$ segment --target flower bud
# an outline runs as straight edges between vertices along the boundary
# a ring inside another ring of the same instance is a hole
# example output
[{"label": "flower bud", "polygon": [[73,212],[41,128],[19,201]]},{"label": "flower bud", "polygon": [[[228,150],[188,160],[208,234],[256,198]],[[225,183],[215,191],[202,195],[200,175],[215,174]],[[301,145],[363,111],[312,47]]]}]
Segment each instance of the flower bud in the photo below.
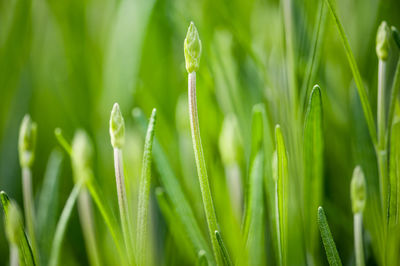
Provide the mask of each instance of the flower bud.
[{"label": "flower bud", "polygon": [[125,126],[123,117],[120,111],[120,109],[118,103],[115,103],[111,112],[110,123],[110,131],[111,141],[113,148],[117,148],[121,149],[124,144],[125,136]]},{"label": "flower bud", "polygon": [[365,207],[366,201],[366,184],[364,174],[360,166],[357,166],[354,170],[351,182],[351,191],[352,209],[354,214],[357,213],[362,213]]},{"label": "flower bud", "polygon": [[198,32],[193,22],[191,22],[189,27],[187,33],[184,43],[184,52],[186,64],[186,68],[189,74],[190,73],[198,70],[200,62],[201,51],[202,49],[201,45],[201,41],[199,37]]},{"label": "flower bud", "polygon": [[88,170],[91,170],[91,167],[93,155],[93,149],[91,141],[89,137],[86,132],[82,130],[78,130],[75,134],[72,143],[71,159],[75,183],[81,177],[87,177],[86,174]]},{"label": "flower bud", "polygon": [[376,40],[376,52],[379,60],[387,60],[389,52],[389,44],[391,32],[385,20],[380,25],[378,29]]},{"label": "flower bud", "polygon": [[34,152],[36,144],[37,128],[37,124],[31,120],[30,116],[27,113],[24,117],[20,127],[19,138],[19,155],[20,163],[21,167],[31,167],[33,163],[34,159]]}]

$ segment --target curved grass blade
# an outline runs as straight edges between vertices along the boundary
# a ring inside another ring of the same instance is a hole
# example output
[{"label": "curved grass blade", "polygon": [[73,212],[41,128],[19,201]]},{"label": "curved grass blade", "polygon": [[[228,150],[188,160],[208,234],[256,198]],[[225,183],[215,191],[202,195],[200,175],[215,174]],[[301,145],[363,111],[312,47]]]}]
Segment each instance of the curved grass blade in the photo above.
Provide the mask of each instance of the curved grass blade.
[{"label": "curved grass blade", "polygon": [[51,241],[53,237],[57,221],[57,216],[59,188],[59,180],[64,154],[56,147],[51,153],[48,161],[43,183],[39,197],[39,201],[37,215],[37,226],[39,250],[41,252],[40,261],[42,265],[47,265],[51,246]]},{"label": "curved grass blade", "polygon": [[220,252],[221,252],[223,260],[226,266],[231,266],[233,265],[228,252],[223,241],[221,234],[220,235],[219,231],[215,231],[215,235],[220,248]]},{"label": "curved grass blade", "polygon": [[151,182],[151,173],[152,151],[152,147],[153,143],[155,126],[156,116],[156,109],[153,109],[150,119],[147,131],[144,148],[142,171],[142,174],[139,187],[138,208],[137,223],[137,237],[136,239],[138,259],[137,263],[140,265],[145,265],[146,250],[147,238],[147,230],[149,206],[149,198]]},{"label": "curved grass blade", "polygon": [[390,146],[389,170],[390,180],[390,190],[389,213],[389,225],[392,229],[394,226],[399,224],[400,198],[400,122],[396,122],[392,128],[392,132]]},{"label": "curved grass blade", "polygon": [[288,175],[288,169],[287,154],[285,145],[283,137],[280,126],[276,125],[275,129],[276,147],[276,157],[277,161],[276,165],[277,167],[276,171],[277,175],[277,192],[276,190],[277,196],[278,216],[279,226],[278,235],[279,233],[281,257],[280,265],[286,265],[287,257],[286,255],[287,253],[288,221],[287,217],[288,215]]},{"label": "curved grass blade", "polygon": [[367,93],[365,88],[357,65],[343,27],[338,16],[336,8],[336,3],[332,0],[326,0],[331,12],[338,30],[345,49],[347,58],[357,87],[361,102],[364,114],[368,127],[369,132],[374,146],[377,146],[377,137],[376,128]]},{"label": "curved grass blade", "polygon": [[315,258],[317,251],[318,227],[316,223],[317,215],[314,210],[318,208],[321,204],[322,198],[323,176],[323,153],[324,147],[322,121],[322,107],[321,94],[319,86],[315,85],[311,93],[306,115],[305,119],[304,132],[304,174],[303,192],[304,194],[304,212],[305,236],[307,252]]},{"label": "curved grass blade", "polygon": [[[396,70],[394,76],[394,80],[392,84],[391,91],[390,102],[389,107],[388,120],[387,127],[388,125],[387,131],[387,135],[390,131],[391,133],[393,121],[397,97],[400,87],[400,58],[399,58],[397,63]],[[386,141],[388,141],[390,137],[391,136],[386,136]]]},{"label": "curved grass blade", "polygon": [[[208,261],[213,261],[211,250],[202,233],[189,203],[185,196],[176,176],[172,169],[164,152],[160,144],[158,143],[157,138],[154,138],[153,150],[153,154],[156,168],[159,173],[159,179],[163,187],[171,202],[172,208],[177,218],[175,219],[180,219],[180,223],[182,224],[182,228],[188,236],[192,245],[194,246],[196,254],[201,250],[205,250]],[[141,129],[145,132],[147,125],[146,117],[140,109],[134,109],[133,114],[134,118],[138,121]]]},{"label": "curved grass blade", "polygon": [[62,243],[67,227],[69,221],[80,191],[83,186],[83,182],[80,181],[74,185],[74,187],[69,196],[59,219],[54,237],[52,244],[52,248],[49,263],[50,266],[57,266],[60,254]]},{"label": "curved grass blade", "polygon": [[[16,234],[15,238],[16,244],[18,248],[18,253],[19,261],[20,265],[32,266],[36,265],[32,249],[29,242],[25,232],[24,229],[22,221],[21,220],[17,226],[15,234]],[[3,191],[0,192],[0,197],[2,204],[3,210],[6,217],[6,220],[8,220],[9,216],[11,204],[17,204],[11,202],[7,194]]]},{"label": "curved grass blade", "polygon": [[330,266],[341,266],[342,264],[333,239],[327,221],[324,211],[322,207],[318,207],[318,223],[323,243],[326,253],[327,258]]},{"label": "curved grass blade", "polygon": [[67,154],[71,156],[72,151],[72,147],[71,146],[64,137],[60,128],[56,128],[54,132],[56,138],[60,145],[64,148],[67,153]]}]

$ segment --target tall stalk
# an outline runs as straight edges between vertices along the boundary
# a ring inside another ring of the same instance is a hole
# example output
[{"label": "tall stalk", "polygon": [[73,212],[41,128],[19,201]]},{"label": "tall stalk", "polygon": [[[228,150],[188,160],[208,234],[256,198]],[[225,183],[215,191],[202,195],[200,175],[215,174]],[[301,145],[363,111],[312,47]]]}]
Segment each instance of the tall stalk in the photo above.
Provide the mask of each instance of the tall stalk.
[{"label": "tall stalk", "polygon": [[[78,210],[86,247],[91,265],[97,266],[101,265],[99,251],[95,232],[92,202],[90,196],[89,191],[85,185],[81,190],[78,197]],[[93,149],[88,135],[82,130],[78,130],[75,134],[72,145],[72,151],[71,155],[73,172],[74,178],[74,182],[77,183],[81,180],[85,180],[85,184],[93,177],[91,166],[93,154]]]},{"label": "tall stalk", "polygon": [[114,162],[116,182],[120,215],[123,235],[129,262],[129,264],[134,264],[133,251],[133,246],[128,209],[128,204],[124,180],[122,148],[124,144],[125,131],[125,127],[124,120],[120,111],[119,105],[115,103],[112,110],[110,120],[110,133],[111,141],[114,151]]},{"label": "tall stalk", "polygon": [[202,147],[198,117],[196,97],[196,72],[199,67],[201,51],[201,42],[196,28],[193,22],[191,22],[184,42],[184,51],[186,63],[186,67],[188,74],[188,90],[189,112],[192,138],[195,157],[199,180],[202,196],[207,222],[213,250],[217,265],[223,265],[223,261],[219,249],[219,245],[214,231],[219,231],[209,183],[207,173],[206,165]]},{"label": "tall stalk", "polygon": [[378,145],[376,148],[377,152],[379,172],[380,190],[384,217],[386,217],[387,207],[387,187],[388,183],[387,178],[387,160],[386,137],[386,106],[385,102],[386,86],[386,69],[387,61],[389,53],[389,39],[391,32],[386,22],[384,20],[379,27],[377,35],[376,44],[376,50],[377,56],[379,60],[378,81],[377,108],[377,117],[378,139]]},{"label": "tall stalk", "polygon": [[19,135],[19,155],[20,165],[22,169],[22,176],[23,198],[25,217],[26,221],[26,225],[28,232],[33,253],[36,261],[38,261],[38,252],[36,243],[35,228],[35,219],[34,202],[32,188],[32,173],[31,168],[33,164],[34,160],[34,155],[36,143],[37,127],[36,123],[32,121],[29,115],[25,115],[21,124]]},{"label": "tall stalk", "polygon": [[353,175],[351,182],[351,187],[350,191],[352,203],[352,209],[354,216],[354,237],[356,260],[356,266],[365,266],[363,246],[362,231],[362,226],[363,212],[365,208],[366,200],[366,187],[365,178],[363,173],[361,167],[357,166],[354,170]]}]

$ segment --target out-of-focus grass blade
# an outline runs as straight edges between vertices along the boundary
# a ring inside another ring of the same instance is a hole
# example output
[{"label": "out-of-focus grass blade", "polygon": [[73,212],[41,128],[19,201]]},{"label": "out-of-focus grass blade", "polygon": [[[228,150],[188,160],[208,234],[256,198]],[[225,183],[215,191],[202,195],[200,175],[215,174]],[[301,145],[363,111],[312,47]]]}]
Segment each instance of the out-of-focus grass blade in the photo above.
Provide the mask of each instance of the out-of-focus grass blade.
[{"label": "out-of-focus grass blade", "polygon": [[244,222],[244,237],[246,244],[249,260],[249,264],[254,265],[261,265],[265,263],[265,251],[263,247],[265,246],[264,237],[264,229],[265,225],[264,212],[263,181],[263,177],[264,171],[263,167],[264,161],[263,145],[264,135],[264,119],[262,106],[257,105],[253,108],[252,127],[252,138],[251,163],[247,189],[246,208]]},{"label": "out-of-focus grass blade", "polygon": [[336,5],[335,0],[326,0],[331,12],[338,30],[345,49],[347,58],[357,87],[361,102],[364,114],[368,127],[369,132],[373,143],[376,147],[377,143],[377,139],[376,128],[373,115],[372,113],[370,104],[368,98],[367,92],[365,88],[357,65],[349,43],[340,20],[336,9]]},{"label": "out-of-focus grass blade", "polygon": [[399,208],[400,194],[400,122],[398,121],[393,125],[392,129],[390,145],[389,174],[390,172],[390,192],[389,215],[389,226],[392,227],[399,224],[399,214],[400,206]]},{"label": "out-of-focus grass blade", "polygon": [[388,118],[388,128],[387,132],[391,132],[389,131],[391,130],[393,121],[395,108],[397,97],[400,87],[400,59],[399,57],[397,64],[393,83],[392,83],[390,100]]},{"label": "out-of-focus grass blade", "polygon": [[208,262],[206,256],[206,254],[204,250],[201,250],[198,252],[198,256],[196,264],[198,266],[208,266]]},{"label": "out-of-focus grass blade", "polygon": [[[120,233],[117,228],[119,228],[118,222],[116,220],[115,216],[108,206],[104,201],[103,202],[104,197],[99,186],[93,177],[87,178],[85,184],[89,191],[107,226],[115,243],[120,256],[124,257],[119,241],[120,237]],[[71,146],[62,134],[62,130],[60,128],[56,128],[54,133],[60,145],[62,146],[69,156],[71,156],[72,152]]]},{"label": "out-of-focus grass blade", "polygon": [[59,189],[59,177],[62,169],[63,153],[57,149],[54,149],[50,155],[47,166],[41,191],[39,197],[39,202],[37,214],[37,226],[39,245],[41,253],[40,259],[42,264],[46,266],[51,246],[51,240],[52,240],[57,221],[57,213]]},{"label": "out-of-focus grass blade", "polygon": [[223,241],[221,234],[217,231],[215,231],[216,238],[218,242],[223,259],[226,266],[231,266],[233,265],[228,252]]},{"label": "out-of-focus grass blade", "polygon": [[322,207],[318,207],[318,223],[323,243],[326,253],[329,264],[329,265],[334,266],[341,266],[342,264],[333,239],[327,221],[324,211]]},{"label": "out-of-focus grass blade", "polygon": [[74,185],[74,187],[69,196],[59,219],[54,237],[52,244],[52,248],[49,263],[50,266],[57,266],[60,254],[62,243],[67,227],[69,221],[80,191],[83,185],[82,180]]},{"label": "out-of-focus grass blade", "polygon": [[318,45],[321,37],[324,33],[326,21],[326,9],[323,1],[319,1],[319,12],[317,16],[314,30],[313,35],[311,52],[307,64],[307,68],[306,75],[303,81],[301,91],[302,96],[301,97],[301,103],[303,108],[303,102],[305,105],[306,99],[308,96],[308,89],[314,77],[316,68],[315,65],[319,62],[320,52],[321,45]]},{"label": "out-of-focus grass blade", "polygon": [[[181,225],[180,221],[176,219],[177,216],[171,208],[164,191],[161,187],[157,187],[155,191],[156,196],[158,204],[162,214],[168,225],[168,227],[171,232],[172,236],[179,247],[182,248],[182,253],[186,255],[194,261],[196,260],[195,256],[196,256],[195,250],[190,241],[187,234],[184,233],[181,229]],[[198,252],[197,265],[200,260],[205,260],[206,264],[201,265],[208,265],[206,253],[203,249]]]},{"label": "out-of-focus grass blade", "polygon": [[316,222],[317,216],[315,210],[321,205],[323,181],[323,153],[324,147],[322,127],[322,107],[321,94],[319,86],[315,85],[311,93],[306,115],[304,129],[304,181],[303,185],[304,201],[305,238],[308,252],[315,258],[317,245],[318,227]]},{"label": "out-of-focus grass blade", "polygon": [[137,224],[137,237],[136,241],[137,247],[138,264],[140,265],[145,264],[145,252],[147,240],[147,230],[149,206],[149,198],[151,182],[151,172],[152,150],[156,117],[156,109],[153,109],[150,119],[145,140],[143,159],[142,170],[142,174],[140,182],[139,190]]},{"label": "out-of-focus grass blade", "polygon": [[276,145],[277,163],[277,197],[279,213],[278,212],[279,218],[279,236],[281,249],[282,258],[281,265],[286,265],[287,244],[288,220],[288,199],[289,201],[288,192],[288,170],[287,153],[281,129],[279,125],[276,125],[275,130]]},{"label": "out-of-focus grass blade", "polygon": [[[16,239],[18,248],[19,258],[19,262],[21,266],[23,265],[28,266],[32,266],[36,265],[33,254],[32,250],[27,237],[25,233],[22,221],[21,220],[18,226],[16,234]],[[4,213],[6,217],[6,221],[8,219],[9,211],[11,204],[17,204],[11,202],[7,194],[3,191],[0,192],[0,197],[3,208]]]},{"label": "out-of-focus grass blade", "polygon": [[[206,251],[208,261],[212,261],[210,248],[205,239],[196,220],[190,205],[184,194],[176,176],[173,171],[161,146],[158,142],[156,138],[154,138],[153,153],[155,164],[159,174],[160,181],[168,196],[171,202],[173,209],[176,214],[176,219],[180,219],[182,226],[182,230],[184,230],[188,236],[197,253],[201,250]],[[147,126],[146,118],[140,109],[135,109],[133,113],[134,118],[137,119],[142,130],[145,131]]]}]

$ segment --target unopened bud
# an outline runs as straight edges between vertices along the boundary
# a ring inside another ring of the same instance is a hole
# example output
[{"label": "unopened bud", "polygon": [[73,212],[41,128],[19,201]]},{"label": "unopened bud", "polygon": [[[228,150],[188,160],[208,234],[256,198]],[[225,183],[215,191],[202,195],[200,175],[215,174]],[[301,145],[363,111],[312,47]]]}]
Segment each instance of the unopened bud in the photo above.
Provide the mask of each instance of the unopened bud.
[{"label": "unopened bud", "polygon": [[358,166],[354,169],[351,184],[351,191],[352,209],[354,214],[357,213],[362,213],[365,207],[366,201],[366,184],[364,174],[360,166]]},{"label": "unopened bud", "polygon": [[24,117],[20,127],[19,138],[19,155],[20,163],[21,167],[31,167],[33,163],[34,159],[34,153],[36,144],[37,128],[37,124],[31,120],[30,116],[27,113]]},{"label": "unopened bud", "polygon": [[201,41],[197,30],[193,22],[191,22],[189,27],[187,33],[186,37],[184,41],[184,52],[186,64],[186,68],[189,74],[190,73],[198,70],[200,62],[201,50],[202,50]]},{"label": "unopened bud", "polygon": [[124,120],[119,107],[118,103],[115,103],[111,112],[110,123],[110,131],[111,141],[113,148],[117,148],[121,149],[124,144],[125,136],[125,127]]},{"label": "unopened bud", "polygon": [[82,130],[78,130],[75,134],[73,139],[72,146],[71,156],[73,172],[74,172],[74,180],[77,181],[81,177],[86,177],[87,170],[91,169],[92,160],[93,156],[93,149],[91,141],[89,137],[86,132]]},{"label": "unopened bud", "polygon": [[389,44],[391,32],[385,20],[380,25],[378,29],[376,40],[376,52],[379,60],[387,60],[389,53]]}]

